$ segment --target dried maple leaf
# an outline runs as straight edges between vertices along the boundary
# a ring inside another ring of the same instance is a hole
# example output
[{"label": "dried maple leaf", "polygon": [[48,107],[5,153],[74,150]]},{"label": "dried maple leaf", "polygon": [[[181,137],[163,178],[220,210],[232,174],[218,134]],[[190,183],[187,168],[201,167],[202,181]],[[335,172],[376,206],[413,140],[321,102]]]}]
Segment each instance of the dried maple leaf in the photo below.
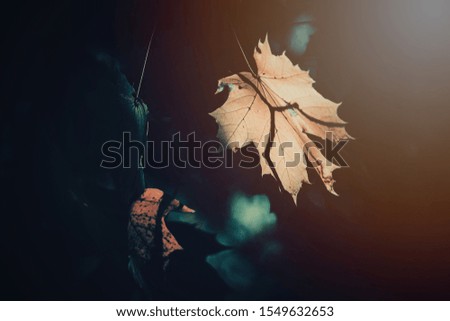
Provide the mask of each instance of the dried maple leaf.
[{"label": "dried maple leaf", "polygon": [[258,72],[242,72],[219,80],[218,93],[226,87],[230,88],[227,102],[210,114],[216,119],[219,126],[218,138],[230,148],[234,150],[253,143],[259,152],[262,175],[270,174],[277,180],[282,188],[291,194],[295,202],[303,182],[309,183],[306,167],[305,155],[313,165],[328,190],[334,194],[332,173],[338,166],[327,160],[321,152],[309,138],[308,134],[327,139],[327,133],[332,132],[332,140],[336,142],[350,138],[344,127],[345,123],[337,115],[338,104],[326,99],[313,88],[313,81],[308,72],[300,69],[298,65],[294,65],[285,54],[273,55],[266,35],[265,42],[260,41],[254,51],[254,58]]}]

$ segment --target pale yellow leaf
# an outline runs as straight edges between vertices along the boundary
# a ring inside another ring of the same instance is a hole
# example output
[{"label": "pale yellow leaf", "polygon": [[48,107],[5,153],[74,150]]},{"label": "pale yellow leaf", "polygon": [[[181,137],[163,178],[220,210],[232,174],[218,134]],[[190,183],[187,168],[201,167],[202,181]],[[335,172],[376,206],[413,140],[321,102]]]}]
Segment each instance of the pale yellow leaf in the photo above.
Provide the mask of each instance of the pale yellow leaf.
[{"label": "pale yellow leaf", "polygon": [[[329,192],[336,194],[333,187],[334,181],[332,173],[338,166],[328,161],[319,149],[315,147],[308,134],[337,142],[351,138],[344,129],[345,122],[340,119],[336,111],[340,105],[325,98],[313,88],[314,82],[307,71],[301,70],[298,65],[294,65],[286,55],[273,55],[266,35],[264,42],[260,41],[254,51],[257,73],[243,72],[219,80],[219,92],[228,87],[229,95],[227,101],[219,108],[211,113],[219,125],[218,137],[227,147],[235,150],[253,143],[259,152],[262,175],[270,174],[276,178],[283,189],[291,194],[295,202],[303,182],[309,183],[306,164],[306,159],[310,160]],[[270,151],[266,147],[270,140]]]}]

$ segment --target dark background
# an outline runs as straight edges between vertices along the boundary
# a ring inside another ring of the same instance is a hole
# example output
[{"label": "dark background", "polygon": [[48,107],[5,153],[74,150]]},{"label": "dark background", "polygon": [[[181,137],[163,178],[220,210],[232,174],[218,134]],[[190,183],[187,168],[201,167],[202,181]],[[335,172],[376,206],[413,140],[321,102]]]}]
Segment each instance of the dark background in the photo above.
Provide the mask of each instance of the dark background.
[{"label": "dark background", "polygon": [[[225,102],[226,95],[214,95],[218,79],[247,69],[232,32],[234,27],[249,57],[258,40],[268,32],[272,42],[285,49],[288,35],[296,18],[303,13],[313,16],[316,30],[304,55],[287,52],[288,56],[303,68],[311,68],[317,90],[330,100],[343,102],[339,116],[349,122],[348,132],[357,139],[346,146],[343,155],[351,167],[335,172],[338,199],[328,193],[311,171],[312,184],[301,189],[297,208],[287,195],[280,194],[271,178],[260,179],[260,170],[226,169],[187,169],[145,170],[149,183],[177,193],[214,226],[223,227],[228,213],[228,200],[234,192],[268,195],[278,219],[274,237],[282,244],[282,251],[257,267],[274,282],[239,293],[227,287],[204,261],[204,256],[220,249],[211,236],[179,226],[171,227],[187,251],[178,271],[173,271],[172,299],[369,299],[420,300],[450,298],[450,224],[448,186],[450,153],[448,148],[449,138],[450,33],[449,4],[443,0],[421,1],[417,0],[269,1],[106,1],[18,1],[3,11],[2,88],[4,95],[1,114],[1,182],[2,186],[1,299],[141,299],[127,270],[126,229],[127,212],[133,188],[128,181],[113,190],[98,187],[94,182],[104,174],[98,169],[99,143],[119,132],[121,117],[107,99],[109,74],[92,60],[92,52],[106,53],[116,60],[131,84],[137,85],[148,40],[153,27],[157,25],[141,96],[151,109],[153,117],[150,133],[151,139],[164,140],[179,130],[184,136],[193,131],[201,141],[215,138],[217,123],[207,114]],[[258,249],[256,242],[241,249],[251,261]]]}]

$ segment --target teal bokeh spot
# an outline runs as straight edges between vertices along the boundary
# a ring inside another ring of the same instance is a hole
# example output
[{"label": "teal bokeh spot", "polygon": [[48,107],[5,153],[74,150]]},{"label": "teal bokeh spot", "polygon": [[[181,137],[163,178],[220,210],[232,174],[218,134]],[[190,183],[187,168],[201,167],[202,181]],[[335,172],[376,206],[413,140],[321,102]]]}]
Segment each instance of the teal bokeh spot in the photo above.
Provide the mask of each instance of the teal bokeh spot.
[{"label": "teal bokeh spot", "polygon": [[276,215],[270,212],[270,201],[266,195],[247,196],[240,193],[236,193],[231,200],[230,218],[224,231],[217,236],[218,241],[224,245],[231,246],[241,244],[259,235],[272,229],[276,224]]},{"label": "teal bokeh spot", "polygon": [[290,36],[290,41],[289,45],[291,50],[295,53],[300,55],[304,53],[306,50],[310,40],[310,37],[315,33],[315,29],[310,22],[313,20],[311,16],[307,15],[300,15],[296,20],[296,25],[292,28]]}]

